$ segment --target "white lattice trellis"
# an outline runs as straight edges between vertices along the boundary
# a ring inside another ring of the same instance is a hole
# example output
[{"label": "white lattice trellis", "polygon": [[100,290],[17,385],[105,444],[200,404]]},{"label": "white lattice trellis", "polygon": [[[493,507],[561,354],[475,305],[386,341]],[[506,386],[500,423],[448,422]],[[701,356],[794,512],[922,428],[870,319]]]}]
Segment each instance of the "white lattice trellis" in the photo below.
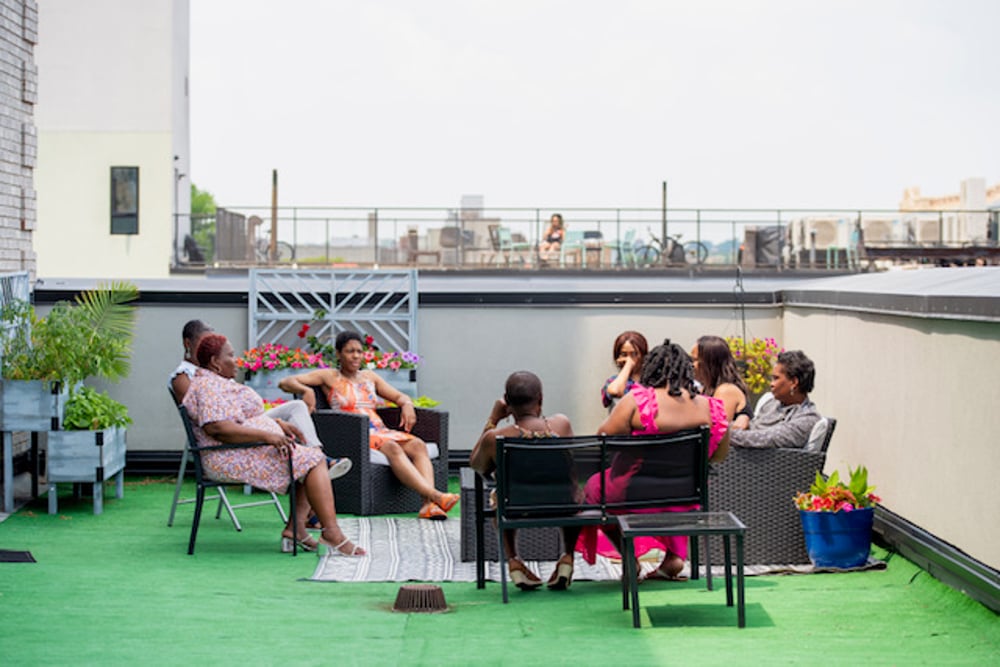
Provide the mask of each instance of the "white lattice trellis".
[{"label": "white lattice trellis", "polygon": [[[303,324],[310,324],[310,333],[322,339],[333,338],[341,331],[352,330],[373,336],[377,345],[384,350],[409,350],[419,353],[416,320],[418,297],[416,270],[306,270],[251,269],[250,274],[248,342],[253,346],[269,343],[300,347],[304,341],[297,336]],[[324,313],[322,317],[316,316],[319,311]]]}]

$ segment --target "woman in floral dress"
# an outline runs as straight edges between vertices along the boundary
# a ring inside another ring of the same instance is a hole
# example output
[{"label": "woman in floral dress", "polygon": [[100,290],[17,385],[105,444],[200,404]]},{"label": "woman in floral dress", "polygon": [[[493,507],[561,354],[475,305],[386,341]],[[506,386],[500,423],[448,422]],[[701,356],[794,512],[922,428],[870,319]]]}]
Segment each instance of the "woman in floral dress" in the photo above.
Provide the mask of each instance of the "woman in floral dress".
[{"label": "woman in floral dress", "polygon": [[[207,333],[198,343],[195,354],[199,367],[182,402],[190,415],[199,446],[242,443],[265,443],[256,447],[210,451],[202,454],[204,472],[213,480],[247,484],[272,492],[283,493],[289,486],[287,457],[292,456],[293,473],[297,483],[296,516],[290,518],[282,534],[282,548],[290,547],[294,526],[301,548],[316,550],[319,542],[324,544],[331,554],[352,556],[365,554],[364,550],[352,544],[337,524],[332,488],[325,456],[321,449],[302,446],[303,433],[291,424],[265,416],[262,399],[253,389],[234,380],[237,366],[234,349],[224,335]],[[311,506],[324,526],[318,542],[308,537],[306,521]]]},{"label": "woman in floral dress", "polygon": [[[312,413],[316,407],[312,387],[321,387],[331,406],[346,412],[365,414],[369,419],[369,446],[385,455],[395,475],[404,485],[420,494],[425,501],[418,516],[425,519],[443,520],[459,500],[459,495],[440,491],[435,488],[433,468],[425,442],[410,432],[416,422],[416,412],[411,398],[393,387],[375,373],[361,369],[364,362],[364,349],[361,335],[352,331],[344,331],[337,335],[334,345],[340,369],[324,368],[285,378],[278,384],[282,390],[301,396]],[[389,429],[375,410],[379,396],[400,406],[401,419],[400,430]]]}]

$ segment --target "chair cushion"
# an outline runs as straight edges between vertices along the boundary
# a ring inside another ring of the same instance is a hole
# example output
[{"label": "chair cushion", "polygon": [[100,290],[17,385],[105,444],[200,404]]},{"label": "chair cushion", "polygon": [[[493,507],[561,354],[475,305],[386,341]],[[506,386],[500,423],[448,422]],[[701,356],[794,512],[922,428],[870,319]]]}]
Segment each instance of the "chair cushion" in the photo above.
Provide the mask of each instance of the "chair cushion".
[{"label": "chair cushion", "polygon": [[[374,464],[388,466],[389,462],[385,455],[380,451],[372,449],[369,449],[370,455],[370,462]],[[436,460],[439,456],[439,449],[437,443],[429,442],[426,444],[429,457],[432,460]]]},{"label": "chair cushion", "polygon": [[803,451],[812,452],[820,452],[824,440],[829,426],[829,420],[825,417],[823,417],[815,423],[812,429],[808,440]]}]

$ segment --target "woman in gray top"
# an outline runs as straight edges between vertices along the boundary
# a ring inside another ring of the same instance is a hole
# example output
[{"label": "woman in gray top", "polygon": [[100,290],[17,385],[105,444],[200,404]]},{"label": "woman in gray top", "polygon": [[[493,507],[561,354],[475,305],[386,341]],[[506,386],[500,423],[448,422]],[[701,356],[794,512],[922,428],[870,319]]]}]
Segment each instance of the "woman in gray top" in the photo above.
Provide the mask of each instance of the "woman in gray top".
[{"label": "woman in gray top", "polygon": [[757,448],[803,448],[807,445],[812,428],[822,418],[815,406],[809,399],[808,393],[814,388],[815,368],[813,363],[802,351],[794,350],[779,354],[773,371],[770,387],[774,400],[758,406],[757,413],[750,422],[747,430],[731,430],[731,446]]}]

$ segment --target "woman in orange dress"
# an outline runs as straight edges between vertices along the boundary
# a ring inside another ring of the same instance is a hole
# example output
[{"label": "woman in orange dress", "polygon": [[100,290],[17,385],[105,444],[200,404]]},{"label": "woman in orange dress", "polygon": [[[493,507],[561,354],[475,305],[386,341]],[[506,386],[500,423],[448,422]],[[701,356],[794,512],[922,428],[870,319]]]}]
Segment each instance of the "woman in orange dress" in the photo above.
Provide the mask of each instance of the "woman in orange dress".
[{"label": "woman in orange dress", "polygon": [[[369,446],[385,455],[394,473],[401,482],[421,495],[425,502],[419,513],[419,518],[443,520],[458,501],[460,495],[443,492],[434,488],[434,473],[425,442],[410,432],[416,422],[416,414],[411,398],[393,387],[373,372],[361,369],[364,362],[364,349],[361,335],[351,330],[339,333],[334,344],[339,365],[338,369],[317,369],[283,379],[278,385],[286,392],[301,395],[312,413],[316,407],[312,387],[321,387],[331,406],[346,412],[365,414],[369,419]],[[400,406],[401,420],[398,430],[391,429],[384,423],[375,410],[379,396]]]}]

